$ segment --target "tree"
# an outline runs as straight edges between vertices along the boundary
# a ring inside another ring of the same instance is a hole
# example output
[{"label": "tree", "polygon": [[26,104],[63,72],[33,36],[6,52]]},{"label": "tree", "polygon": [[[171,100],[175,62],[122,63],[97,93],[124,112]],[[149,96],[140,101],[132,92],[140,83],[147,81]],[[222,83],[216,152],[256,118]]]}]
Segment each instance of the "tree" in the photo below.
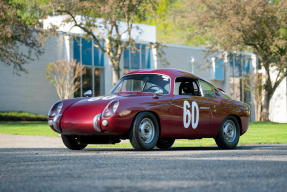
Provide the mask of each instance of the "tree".
[{"label": "tree", "polygon": [[46,77],[55,87],[58,95],[61,100],[64,99],[72,98],[74,93],[75,92],[80,88],[80,84],[79,79],[81,75],[85,74],[85,68],[82,64],[78,63],[77,64],[75,60],[68,61],[64,60],[59,60],[48,64],[47,67]]},{"label": "tree", "polygon": [[186,25],[188,18],[184,17],[183,13],[191,11],[187,9],[186,4],[183,0],[160,0],[159,6],[157,7],[156,14],[152,13],[148,14],[145,23],[148,24],[155,25],[157,32],[157,41],[161,43],[165,43],[182,44],[196,46],[205,44],[205,38],[201,35],[191,36],[191,35],[195,29],[193,25]]},{"label": "tree", "polygon": [[[41,47],[41,41],[39,41],[37,34],[42,32],[36,29],[39,23],[38,18],[33,10],[27,11],[27,7],[23,3],[15,1],[9,0],[1,0],[0,3],[0,57],[1,61],[5,64],[12,65],[15,72],[19,74],[20,71],[26,71],[23,65],[29,61],[33,60],[33,56],[39,56],[43,51]],[[26,50],[22,49],[26,47]]]},{"label": "tree", "polygon": [[116,73],[116,79],[119,79],[120,73],[120,66],[119,64],[123,51],[128,48],[135,48],[135,43],[132,37],[132,31],[137,30],[134,26],[134,22],[144,20],[147,11],[152,10],[157,6],[156,0],[100,0],[96,1],[92,0],[75,0],[68,3],[67,1],[53,1],[52,6],[54,11],[59,14],[68,15],[69,17],[64,21],[68,23],[72,22],[75,27],[78,27],[85,32],[84,38],[93,40],[95,44],[103,53],[107,55],[111,62]]},{"label": "tree", "polygon": [[[195,34],[207,34],[211,37],[208,41],[212,48],[218,48],[226,50],[253,51],[258,57],[260,66],[265,72],[262,77],[264,93],[263,91],[262,120],[269,120],[269,103],[277,87],[287,75],[287,11],[287,1],[251,0],[248,1],[244,0],[200,0],[190,1],[184,0],[184,1],[191,11],[184,16],[190,19],[189,25],[194,25],[197,29]],[[272,74],[276,74],[273,79]]]}]

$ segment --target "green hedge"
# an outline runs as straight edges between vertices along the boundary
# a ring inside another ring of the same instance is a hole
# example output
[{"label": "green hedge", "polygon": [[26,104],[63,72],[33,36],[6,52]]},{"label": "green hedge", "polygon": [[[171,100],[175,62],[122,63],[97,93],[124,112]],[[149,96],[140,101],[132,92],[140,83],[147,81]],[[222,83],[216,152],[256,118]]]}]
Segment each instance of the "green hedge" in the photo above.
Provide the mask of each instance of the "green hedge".
[{"label": "green hedge", "polygon": [[0,112],[0,121],[47,121],[47,116],[45,115],[36,114],[32,113],[24,112],[19,112],[12,111],[8,112]]}]

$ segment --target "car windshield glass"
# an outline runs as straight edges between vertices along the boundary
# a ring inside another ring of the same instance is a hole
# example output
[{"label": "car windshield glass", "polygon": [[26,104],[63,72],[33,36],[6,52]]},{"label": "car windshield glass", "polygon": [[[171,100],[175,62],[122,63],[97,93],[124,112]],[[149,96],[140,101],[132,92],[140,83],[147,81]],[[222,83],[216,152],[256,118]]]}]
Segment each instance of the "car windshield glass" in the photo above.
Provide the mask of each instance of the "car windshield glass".
[{"label": "car windshield glass", "polygon": [[132,74],[134,75],[129,75],[124,77],[120,80],[112,91],[113,95],[114,93],[127,92],[147,92],[156,93],[169,94],[170,90],[170,79],[168,76],[159,74]]}]

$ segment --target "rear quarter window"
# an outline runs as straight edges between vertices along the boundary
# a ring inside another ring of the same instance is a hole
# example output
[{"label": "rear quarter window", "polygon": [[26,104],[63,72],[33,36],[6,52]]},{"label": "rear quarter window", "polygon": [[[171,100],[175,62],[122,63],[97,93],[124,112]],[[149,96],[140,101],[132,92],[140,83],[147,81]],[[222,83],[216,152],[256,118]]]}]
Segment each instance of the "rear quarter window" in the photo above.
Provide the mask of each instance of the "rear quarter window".
[{"label": "rear quarter window", "polygon": [[201,92],[202,96],[210,98],[216,98],[215,89],[212,85],[204,81],[200,80],[199,79],[200,89],[201,87]]}]

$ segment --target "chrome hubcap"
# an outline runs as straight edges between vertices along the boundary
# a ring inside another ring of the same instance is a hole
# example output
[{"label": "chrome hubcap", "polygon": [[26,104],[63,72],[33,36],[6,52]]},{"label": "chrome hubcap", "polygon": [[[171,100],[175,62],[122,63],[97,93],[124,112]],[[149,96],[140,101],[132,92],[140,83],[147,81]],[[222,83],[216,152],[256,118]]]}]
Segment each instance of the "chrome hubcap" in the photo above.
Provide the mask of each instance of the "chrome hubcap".
[{"label": "chrome hubcap", "polygon": [[148,143],[152,142],[153,138],[154,140],[155,130],[154,125],[152,121],[148,118],[144,118],[140,123],[139,128],[139,135],[141,139],[144,143]]},{"label": "chrome hubcap", "polygon": [[230,143],[234,141],[236,137],[236,127],[235,123],[231,120],[228,120],[224,123],[223,127],[224,139],[225,141]]}]

